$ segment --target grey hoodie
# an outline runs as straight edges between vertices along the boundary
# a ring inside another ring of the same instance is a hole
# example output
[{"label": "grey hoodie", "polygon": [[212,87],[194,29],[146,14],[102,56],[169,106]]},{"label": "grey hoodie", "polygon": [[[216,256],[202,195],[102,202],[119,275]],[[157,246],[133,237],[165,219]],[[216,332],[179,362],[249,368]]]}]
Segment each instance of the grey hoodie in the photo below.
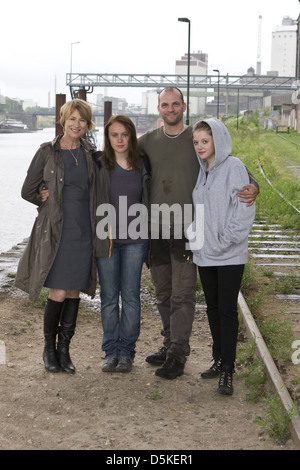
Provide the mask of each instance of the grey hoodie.
[{"label": "grey hoodie", "polygon": [[206,172],[207,161],[199,159],[200,169],[196,185],[193,191],[193,202],[196,214],[199,208],[204,212],[199,211],[201,223],[196,228],[196,219],[186,233],[192,243],[191,229],[199,233],[202,223],[203,237],[201,244],[191,243],[194,263],[201,266],[235,265],[246,264],[248,255],[248,238],[255,216],[255,205],[247,207],[246,203],[240,202],[237,193],[244,185],[249,184],[249,177],[245,165],[237,158],[230,155],[232,148],[230,133],[220,120],[213,118],[204,121],[211,127],[215,150],[215,162],[206,177]]}]

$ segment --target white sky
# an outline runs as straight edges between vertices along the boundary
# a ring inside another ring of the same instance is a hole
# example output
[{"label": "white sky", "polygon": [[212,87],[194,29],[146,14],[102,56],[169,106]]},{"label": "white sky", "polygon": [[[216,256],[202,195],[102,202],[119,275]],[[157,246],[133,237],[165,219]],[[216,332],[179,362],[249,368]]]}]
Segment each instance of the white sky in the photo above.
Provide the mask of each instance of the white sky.
[{"label": "white sky", "polygon": [[[57,93],[66,93],[68,101],[70,94],[66,82],[66,73],[70,71],[71,43],[81,41],[73,46],[72,72],[77,73],[124,73],[175,74],[175,61],[187,52],[188,24],[179,22],[178,17],[188,17],[191,22],[191,51],[201,51],[208,54],[208,73],[212,73],[213,69],[219,69],[221,74],[238,75],[246,73],[249,67],[256,68],[258,44],[258,17],[262,15],[261,30],[261,58],[263,75],[270,69],[272,29],[281,24],[283,16],[289,16],[296,20],[300,12],[300,0],[208,0],[204,1],[196,0],[87,0],[54,0],[50,1],[32,0],[3,1],[0,10],[0,93],[11,98],[32,99],[42,106],[48,106],[48,92],[51,96],[51,105],[54,105],[55,83]],[[108,94],[125,98],[130,102],[140,103],[141,90],[134,88],[117,89],[108,88]],[[96,93],[103,93],[103,88],[96,88],[88,100],[95,101]]]}]

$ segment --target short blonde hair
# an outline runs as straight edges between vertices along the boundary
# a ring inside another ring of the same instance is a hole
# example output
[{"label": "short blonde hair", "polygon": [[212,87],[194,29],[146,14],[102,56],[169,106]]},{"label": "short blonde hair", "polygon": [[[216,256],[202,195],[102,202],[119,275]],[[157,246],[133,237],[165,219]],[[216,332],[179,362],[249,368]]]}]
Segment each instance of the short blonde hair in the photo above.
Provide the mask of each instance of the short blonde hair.
[{"label": "short blonde hair", "polygon": [[95,126],[92,120],[92,112],[91,108],[87,103],[86,101],[79,99],[74,99],[72,100],[67,102],[61,107],[60,112],[60,123],[63,128],[67,119],[68,119],[75,109],[77,109],[81,117],[87,121],[88,130],[93,130],[91,129]]}]

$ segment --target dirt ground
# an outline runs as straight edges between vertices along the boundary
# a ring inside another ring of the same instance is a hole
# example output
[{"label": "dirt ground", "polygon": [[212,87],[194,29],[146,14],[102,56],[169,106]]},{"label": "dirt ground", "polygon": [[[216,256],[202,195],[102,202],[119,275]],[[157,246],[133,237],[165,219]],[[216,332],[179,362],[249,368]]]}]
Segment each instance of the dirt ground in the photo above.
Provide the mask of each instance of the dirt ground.
[{"label": "dirt ground", "polygon": [[[77,369],[74,376],[62,373],[50,374],[45,371],[42,360],[43,340],[42,322],[43,308],[31,304],[24,293],[12,287],[12,281],[6,282],[0,290],[0,340],[2,344],[2,365],[0,362],[0,423],[0,450],[98,450],[107,451],[115,454],[119,451],[154,451],[249,450],[296,450],[291,439],[282,445],[273,443],[254,420],[257,416],[262,416],[265,410],[265,404],[247,402],[247,389],[242,379],[238,379],[239,373],[238,366],[234,379],[234,394],[228,398],[217,393],[217,380],[205,380],[200,377],[200,372],[210,366],[211,356],[210,334],[204,308],[200,305],[197,309],[191,341],[191,354],[187,362],[184,375],[174,380],[164,380],[154,375],[155,368],[145,362],[145,357],[162,345],[160,317],[157,312],[148,274],[146,269],[143,278],[141,335],[137,345],[136,357],[132,371],[126,374],[102,372],[103,353],[101,349],[102,331],[99,316],[100,302],[98,297],[93,301],[82,299],[76,333],[71,344],[71,356]],[[3,343],[6,353],[3,361]]]}]

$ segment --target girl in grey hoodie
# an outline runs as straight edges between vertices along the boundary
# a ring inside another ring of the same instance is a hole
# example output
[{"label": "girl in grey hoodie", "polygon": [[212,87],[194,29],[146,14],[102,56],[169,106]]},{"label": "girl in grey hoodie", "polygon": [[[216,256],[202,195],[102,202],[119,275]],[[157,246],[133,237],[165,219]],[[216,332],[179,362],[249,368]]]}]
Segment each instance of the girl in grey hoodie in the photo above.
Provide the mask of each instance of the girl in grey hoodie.
[{"label": "girl in grey hoodie", "polygon": [[240,201],[237,195],[241,187],[248,184],[249,176],[245,165],[237,158],[230,155],[232,150],[231,137],[226,127],[215,118],[197,122],[193,130],[193,142],[200,165],[200,169],[196,185],[193,191],[193,202],[196,215],[192,224],[187,231],[188,237],[193,254],[193,261],[197,265],[206,301],[208,318],[213,341],[212,353],[214,362],[210,368],[201,374],[203,378],[211,378],[219,376],[219,392],[228,395],[233,394],[232,377],[234,370],[238,329],[237,299],[241,284],[244,268],[248,255],[248,238],[255,216],[255,205],[248,206]]}]

